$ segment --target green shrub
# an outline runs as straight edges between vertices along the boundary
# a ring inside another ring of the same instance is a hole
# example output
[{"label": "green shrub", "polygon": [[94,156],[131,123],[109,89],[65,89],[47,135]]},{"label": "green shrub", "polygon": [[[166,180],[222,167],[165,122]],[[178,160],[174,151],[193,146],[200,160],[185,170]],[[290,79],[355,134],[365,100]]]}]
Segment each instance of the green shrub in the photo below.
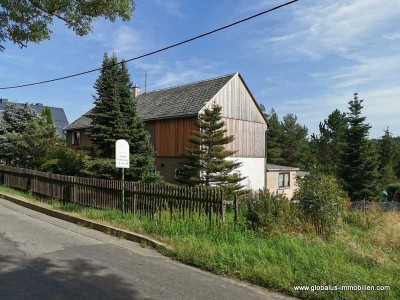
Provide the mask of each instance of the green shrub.
[{"label": "green shrub", "polygon": [[400,201],[400,183],[393,183],[395,184],[390,184],[386,189],[388,196],[388,201]]},{"label": "green shrub", "polygon": [[86,169],[86,164],[87,156],[84,152],[72,150],[72,149],[65,145],[59,145],[44,164],[40,168],[42,171],[65,175],[74,176],[81,175],[82,170]]},{"label": "green shrub", "polygon": [[351,203],[347,195],[341,188],[337,180],[333,177],[315,173],[307,176],[303,179],[299,180],[299,188],[294,197],[299,200],[305,220],[313,224],[315,230],[318,235],[328,237],[332,235],[337,229],[339,225],[341,217]]},{"label": "green shrub", "polygon": [[242,205],[243,214],[248,224],[255,230],[267,235],[276,232],[290,232],[297,231],[300,227],[299,211],[296,205],[290,204],[289,200],[284,196],[279,194],[273,194],[266,190],[261,190],[244,198]]},{"label": "green shrub", "polygon": [[113,159],[99,158],[94,158],[96,159],[91,159],[87,161],[87,164],[85,170],[83,170],[83,176],[95,178],[106,179],[120,179],[121,177],[121,173],[120,169],[115,168],[115,162]]}]

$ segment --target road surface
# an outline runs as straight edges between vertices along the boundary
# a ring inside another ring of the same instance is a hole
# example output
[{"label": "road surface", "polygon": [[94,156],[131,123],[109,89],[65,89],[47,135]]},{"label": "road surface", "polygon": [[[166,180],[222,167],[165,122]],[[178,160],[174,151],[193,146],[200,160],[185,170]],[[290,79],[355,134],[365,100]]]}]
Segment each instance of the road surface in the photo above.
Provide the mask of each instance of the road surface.
[{"label": "road surface", "polygon": [[144,248],[138,244],[111,236],[35,212],[2,199],[0,199],[0,299],[170,299],[287,299],[282,294],[271,293],[259,288],[241,282],[220,277],[182,264],[165,257],[153,250]]}]

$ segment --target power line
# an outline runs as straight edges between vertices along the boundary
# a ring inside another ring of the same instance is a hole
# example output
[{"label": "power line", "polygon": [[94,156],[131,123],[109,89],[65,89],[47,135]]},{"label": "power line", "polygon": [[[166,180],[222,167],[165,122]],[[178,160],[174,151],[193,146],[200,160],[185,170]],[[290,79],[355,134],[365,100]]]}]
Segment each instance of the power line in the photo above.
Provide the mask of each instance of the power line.
[{"label": "power line", "polygon": [[[182,41],[165,47],[130,59],[125,60],[123,61],[128,62],[136,60],[156,54],[182,45],[204,37],[226,29],[268,13],[289,5],[299,1],[300,0],[293,0],[288,2],[287,2],[256,14],[240,20],[224,26],[196,36]],[[30,83],[12,86],[0,87],[0,90],[13,89],[31,86],[43,84],[67,79],[87,74],[101,70],[103,68],[99,68],[93,69],[61,77]],[[120,64],[123,62],[119,62],[114,65]]]}]

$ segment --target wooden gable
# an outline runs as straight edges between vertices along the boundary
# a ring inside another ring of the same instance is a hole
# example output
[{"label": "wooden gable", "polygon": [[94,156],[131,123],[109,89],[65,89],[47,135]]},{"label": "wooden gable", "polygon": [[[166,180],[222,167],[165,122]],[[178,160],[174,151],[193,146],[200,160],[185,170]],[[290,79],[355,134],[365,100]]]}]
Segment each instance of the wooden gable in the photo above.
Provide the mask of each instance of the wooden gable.
[{"label": "wooden gable", "polygon": [[229,135],[234,135],[235,140],[225,147],[230,150],[239,151],[233,156],[237,157],[258,158],[266,158],[266,138],[267,122],[251,93],[239,73],[232,77],[232,78],[203,108],[201,112],[206,108],[211,108],[214,103],[222,106],[222,118],[225,122],[225,126]]}]

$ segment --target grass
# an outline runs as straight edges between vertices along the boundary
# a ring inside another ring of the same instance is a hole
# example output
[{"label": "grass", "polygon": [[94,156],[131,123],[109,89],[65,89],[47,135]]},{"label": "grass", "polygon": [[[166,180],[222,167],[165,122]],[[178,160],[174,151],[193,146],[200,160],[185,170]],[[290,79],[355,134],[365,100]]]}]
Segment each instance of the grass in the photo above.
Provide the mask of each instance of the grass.
[{"label": "grass", "polygon": [[[65,204],[55,201],[46,201],[52,208],[77,214],[83,217],[107,223],[114,226],[150,236],[164,242],[170,246],[171,250],[164,250],[164,254],[191,265],[219,274],[235,277],[252,283],[295,296],[310,299],[400,299],[400,212],[385,213],[378,210],[349,212],[344,219],[342,228],[331,240],[323,240],[315,236],[303,234],[273,234],[265,237],[247,228],[243,223],[236,226],[230,221],[224,226],[209,226],[206,219],[199,217],[191,221],[174,217],[172,221],[168,215],[163,215],[157,220],[151,220],[130,215],[121,218],[121,212],[114,210],[100,210],[83,207],[73,204]],[[387,285],[391,287],[391,291],[345,291],[314,292],[294,290],[294,285]],[[27,197],[31,201],[37,201],[33,196],[0,186],[0,191],[19,196]]]}]

